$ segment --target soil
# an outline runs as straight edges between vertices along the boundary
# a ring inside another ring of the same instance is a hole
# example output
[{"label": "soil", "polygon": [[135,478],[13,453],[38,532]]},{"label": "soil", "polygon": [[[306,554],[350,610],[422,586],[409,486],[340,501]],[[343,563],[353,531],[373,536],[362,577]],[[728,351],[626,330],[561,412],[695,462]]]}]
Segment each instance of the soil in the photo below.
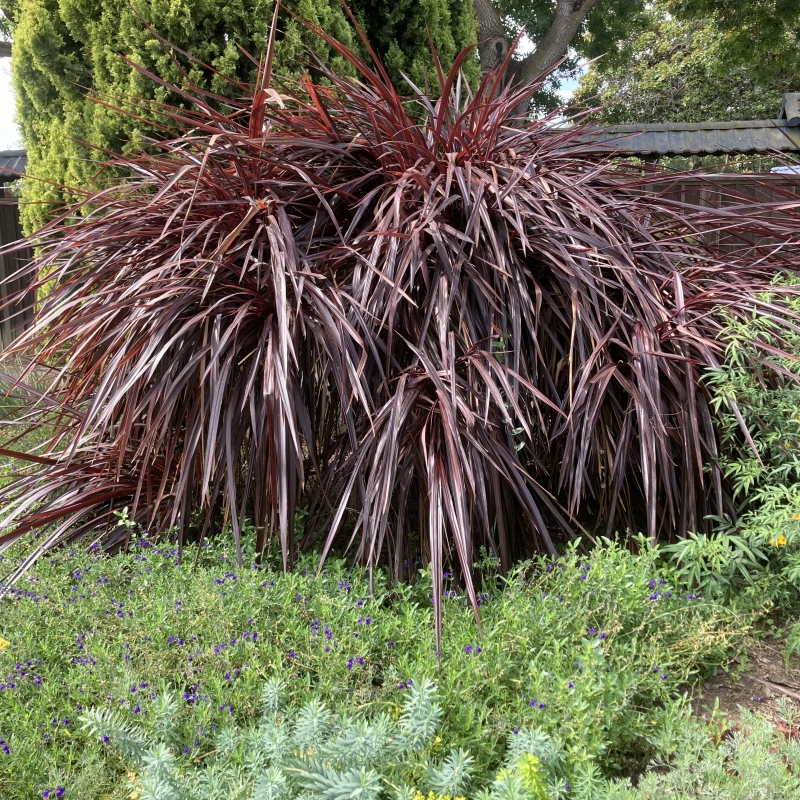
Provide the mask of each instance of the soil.
[{"label": "soil", "polygon": [[693,693],[692,704],[696,712],[708,719],[716,701],[719,700],[719,711],[725,713],[728,724],[734,728],[738,724],[740,707],[766,715],[781,731],[785,726],[779,711],[779,701],[782,697],[800,715],[800,659],[794,655],[790,658],[788,670],[784,658],[785,643],[774,639],[754,639],[749,642],[745,654],[732,664],[727,672],[720,671],[717,675],[709,678]]}]

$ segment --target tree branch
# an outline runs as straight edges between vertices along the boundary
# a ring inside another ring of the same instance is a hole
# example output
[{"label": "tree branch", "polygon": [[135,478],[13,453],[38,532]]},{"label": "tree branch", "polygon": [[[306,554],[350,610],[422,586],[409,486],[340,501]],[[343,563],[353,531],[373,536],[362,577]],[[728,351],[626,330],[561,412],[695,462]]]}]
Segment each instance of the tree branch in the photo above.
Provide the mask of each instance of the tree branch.
[{"label": "tree branch", "polygon": [[551,26],[541,41],[537,43],[536,50],[524,59],[520,71],[520,82],[525,85],[552,68],[566,55],[570,43],[579,30],[583,21],[593,8],[597,6],[601,0],[557,0],[555,17]]},{"label": "tree branch", "polygon": [[502,20],[498,11],[491,0],[473,0],[473,6],[478,22],[478,50],[482,71],[487,72],[500,60],[506,57],[510,44]]},{"label": "tree branch", "polygon": [[[589,13],[602,0],[556,0],[556,11],[553,23],[543,38],[537,43],[535,51],[522,60],[512,62],[506,78],[522,86],[530,83],[541,74],[550,70],[564,57],[573,38],[579,30],[582,22]],[[472,0],[478,23],[479,54],[482,70],[487,71],[508,53],[510,45],[502,19],[492,0]]]}]

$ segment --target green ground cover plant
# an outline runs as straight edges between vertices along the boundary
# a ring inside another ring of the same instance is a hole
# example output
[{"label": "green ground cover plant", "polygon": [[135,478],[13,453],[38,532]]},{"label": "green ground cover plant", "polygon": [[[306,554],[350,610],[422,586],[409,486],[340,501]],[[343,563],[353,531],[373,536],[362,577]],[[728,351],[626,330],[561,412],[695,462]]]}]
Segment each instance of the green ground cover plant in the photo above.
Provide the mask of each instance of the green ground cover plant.
[{"label": "green ground cover plant", "polygon": [[740,721],[735,730],[728,730],[722,739],[718,740],[703,723],[688,718],[673,730],[669,741],[662,741],[664,755],[654,761],[635,787],[629,779],[608,781],[585,779],[577,794],[581,795],[580,800],[660,800],[752,800],[756,798],[772,798],[790,800],[800,795],[800,739],[798,735],[796,714],[787,715],[793,722],[787,734],[761,716],[740,708]]},{"label": "green ground cover plant", "polygon": [[[605,775],[626,774],[652,756],[654,737],[683,712],[682,688],[706,669],[720,664],[748,621],[712,601],[681,590],[670,571],[657,568],[652,551],[636,555],[609,543],[586,555],[572,549],[561,560],[528,562],[501,579],[491,557],[478,565],[481,631],[456,575],[446,570],[443,609],[447,635],[438,672],[430,572],[418,570],[415,583],[390,586],[382,571],[373,573],[374,595],[369,595],[369,573],[332,560],[318,576],[310,556],[286,576],[275,569],[275,554],[256,564],[251,534],[245,542],[245,566],[239,568],[227,537],[184,552],[182,562],[174,545],[148,542],[139,530],[129,554],[103,555],[100,548],[61,550],[40,561],[3,602],[0,635],[8,644],[0,654],[0,781],[6,798],[32,798],[48,788],[64,787],[72,797],[125,796],[126,773],[139,771],[96,728],[102,718],[133,727],[155,746],[166,707],[173,722],[169,741],[177,768],[193,770],[208,761],[225,730],[247,731],[259,722],[265,685],[276,680],[284,687],[284,706],[293,719],[309,703],[324,704],[334,716],[347,715],[349,725],[376,724],[381,714],[397,724],[415,681],[434,680],[441,713],[439,729],[408,760],[402,777],[406,785],[425,792],[435,789],[427,776],[462,749],[471,760],[471,788],[491,790],[514,730],[536,730],[549,737],[560,756],[549,779],[554,787],[595,766]],[[95,727],[81,728],[81,715],[92,712]]]}]

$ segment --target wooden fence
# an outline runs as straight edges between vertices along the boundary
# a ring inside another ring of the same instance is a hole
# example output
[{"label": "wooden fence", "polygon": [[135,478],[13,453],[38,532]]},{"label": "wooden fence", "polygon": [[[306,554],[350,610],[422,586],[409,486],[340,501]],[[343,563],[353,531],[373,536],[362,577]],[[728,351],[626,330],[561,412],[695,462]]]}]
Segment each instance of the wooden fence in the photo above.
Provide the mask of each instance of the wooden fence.
[{"label": "wooden fence", "polygon": [[[671,182],[667,180],[660,187],[668,197],[691,205],[718,208],[730,207],[754,202],[765,203],[799,204],[792,213],[800,216],[800,174],[772,174],[744,175],[737,173],[720,173],[711,175],[686,177]],[[780,243],[785,240],[769,236],[749,237],[717,231],[707,236],[708,243],[724,251],[734,252],[751,245],[767,246]],[[790,211],[776,209],[768,212],[765,216],[776,220],[776,228],[780,226],[780,219]],[[797,265],[800,271],[800,258]]]},{"label": "wooden fence", "polygon": [[[24,300],[5,307],[0,310],[0,343],[4,348],[31,324],[35,295],[29,291]],[[31,254],[27,249],[11,253],[0,254],[0,306],[4,306],[8,297],[25,288],[30,282],[29,277],[24,281],[13,275],[30,260]],[[17,202],[11,193],[0,185],[0,247],[22,239]]]}]

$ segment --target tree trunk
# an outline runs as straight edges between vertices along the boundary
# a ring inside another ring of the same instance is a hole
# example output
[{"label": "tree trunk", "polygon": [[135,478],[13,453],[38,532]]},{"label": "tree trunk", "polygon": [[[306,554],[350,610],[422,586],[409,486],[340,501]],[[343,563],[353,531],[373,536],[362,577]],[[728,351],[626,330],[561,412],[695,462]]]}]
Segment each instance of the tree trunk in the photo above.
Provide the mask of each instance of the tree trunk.
[{"label": "tree trunk", "polygon": [[[570,43],[588,14],[602,0],[556,0],[556,11],[552,25],[543,38],[537,43],[534,51],[524,59],[512,62],[507,71],[506,80],[511,81],[521,87],[532,83],[535,79],[551,70],[566,54]],[[479,53],[482,69],[485,73],[506,56],[511,44],[499,13],[491,0],[472,0],[478,22]],[[518,113],[524,113],[525,107],[517,109]]]},{"label": "tree trunk", "polygon": [[0,41],[0,58],[7,57],[11,57],[12,53],[12,46],[10,42]]}]

